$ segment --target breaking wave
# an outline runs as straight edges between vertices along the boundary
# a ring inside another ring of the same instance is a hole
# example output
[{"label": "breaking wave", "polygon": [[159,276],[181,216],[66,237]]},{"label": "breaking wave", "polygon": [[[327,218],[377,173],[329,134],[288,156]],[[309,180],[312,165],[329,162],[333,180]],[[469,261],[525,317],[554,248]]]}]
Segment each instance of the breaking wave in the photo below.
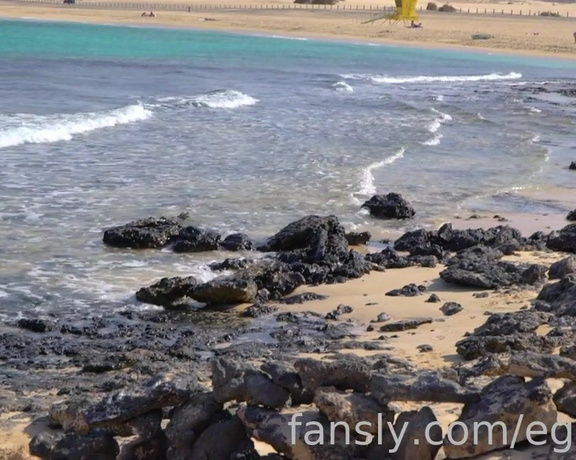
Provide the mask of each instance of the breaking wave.
[{"label": "breaking wave", "polygon": [[344,92],[352,92],[354,91],[353,87],[345,82],[341,81],[335,82],[332,86],[335,91]]},{"label": "breaking wave", "polygon": [[364,195],[374,195],[377,191],[374,181],[373,170],[378,169],[386,165],[389,165],[404,157],[405,148],[401,148],[399,151],[383,160],[378,162],[374,162],[362,170],[362,176],[357,194]]},{"label": "breaking wave", "polygon": [[240,107],[255,105],[259,100],[236,90],[216,90],[190,97],[168,97],[158,99],[162,106],[166,107],[175,108],[190,106],[212,108],[232,109]]},{"label": "breaking wave", "polygon": [[522,74],[514,72],[506,74],[501,74],[495,73],[484,75],[456,76],[431,76],[393,77],[382,75],[360,74],[349,74],[341,75],[342,78],[352,80],[364,80],[379,84],[397,84],[420,83],[447,82],[469,82],[488,81],[511,80],[516,80],[522,78]]},{"label": "breaking wave", "polygon": [[8,117],[7,122],[9,127],[0,131],[0,148],[4,148],[26,144],[48,143],[71,140],[75,135],[82,134],[97,130],[144,120],[152,116],[152,112],[139,103],[104,112],[44,115],[20,114]]}]

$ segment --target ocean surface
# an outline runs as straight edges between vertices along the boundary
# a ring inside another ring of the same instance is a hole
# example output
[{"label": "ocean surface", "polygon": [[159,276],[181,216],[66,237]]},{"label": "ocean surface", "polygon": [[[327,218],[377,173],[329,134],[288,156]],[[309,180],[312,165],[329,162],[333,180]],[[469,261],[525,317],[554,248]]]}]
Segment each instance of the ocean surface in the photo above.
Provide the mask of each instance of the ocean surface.
[{"label": "ocean surface", "polygon": [[[136,252],[108,249],[101,242],[103,228],[150,215],[174,216],[186,210],[195,225],[227,232],[243,231],[260,239],[306,214],[337,214],[348,229],[369,229],[376,233],[432,223],[437,218],[471,211],[510,212],[559,212],[552,204],[530,201],[518,191],[541,187],[574,187],[574,176],[565,166],[575,158],[576,104],[576,62],[537,58],[351,43],[182,30],[0,20],[0,318],[12,321],[20,316],[92,314],[123,308],[145,308],[134,301],[133,291],[166,275],[193,274],[208,280],[212,275],[204,265],[218,257],[213,254],[177,255],[168,250]],[[400,192],[416,206],[418,217],[411,223],[374,221],[359,206],[374,193]]]}]

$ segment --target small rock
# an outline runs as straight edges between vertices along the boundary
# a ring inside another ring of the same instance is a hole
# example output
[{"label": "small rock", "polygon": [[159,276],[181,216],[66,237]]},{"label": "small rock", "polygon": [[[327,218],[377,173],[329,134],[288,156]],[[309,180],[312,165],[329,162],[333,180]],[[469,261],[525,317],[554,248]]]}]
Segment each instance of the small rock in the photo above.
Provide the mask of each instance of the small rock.
[{"label": "small rock", "polygon": [[17,324],[19,328],[31,331],[37,333],[43,333],[51,331],[53,329],[53,325],[49,322],[45,320],[39,319],[28,319],[24,318],[19,320]]},{"label": "small rock", "polygon": [[453,302],[446,302],[440,309],[441,312],[446,316],[451,316],[456,314],[462,311],[463,307],[459,303]]},{"label": "small rock", "polygon": [[231,251],[248,251],[254,249],[254,245],[251,239],[247,235],[240,233],[228,235],[223,241],[220,242],[220,247],[226,250]]},{"label": "small rock", "polygon": [[576,161],[572,161],[570,165],[569,166],[569,170],[576,170]]},{"label": "small rock", "polygon": [[431,294],[431,296],[425,301],[428,303],[437,303],[441,302],[441,301],[440,297],[436,294]]},{"label": "small rock", "polygon": [[402,320],[397,322],[391,323],[381,326],[380,331],[383,332],[394,332],[410,330],[415,329],[424,324],[430,324],[434,321],[430,318],[420,318],[418,319],[414,319]]},{"label": "small rock", "polygon": [[392,318],[391,317],[388,313],[384,312],[383,312],[379,314],[378,315],[376,319],[371,321],[373,323],[379,323],[388,321]]},{"label": "small rock", "polygon": [[391,219],[407,219],[412,217],[415,215],[415,211],[411,204],[403,198],[400,194],[394,193],[390,193],[386,195],[375,195],[369,200],[365,202],[362,206],[368,208],[371,215],[378,218]]},{"label": "small rock", "polygon": [[341,315],[345,314],[349,314],[353,312],[353,308],[347,305],[340,304],[336,309],[329,313],[325,316],[325,319],[335,320],[339,319]]},{"label": "small rock", "polygon": [[369,242],[371,238],[371,234],[368,232],[363,232],[359,233],[355,232],[345,233],[345,237],[349,245],[354,246],[365,245]]},{"label": "small rock", "polygon": [[289,305],[296,304],[301,304],[305,302],[319,300],[325,300],[330,296],[315,293],[311,292],[306,292],[299,294],[293,295],[279,300],[279,302]]},{"label": "small rock", "polygon": [[422,295],[422,289],[415,284],[409,284],[400,289],[395,289],[388,292],[384,295],[391,296],[400,296],[411,297],[415,296]]},{"label": "small rock", "polygon": [[432,352],[433,351],[433,347],[431,345],[427,344],[424,344],[417,346],[417,350],[418,349],[420,353]]},{"label": "small rock", "polygon": [[567,215],[566,219],[569,221],[576,221],[576,210],[573,210]]}]

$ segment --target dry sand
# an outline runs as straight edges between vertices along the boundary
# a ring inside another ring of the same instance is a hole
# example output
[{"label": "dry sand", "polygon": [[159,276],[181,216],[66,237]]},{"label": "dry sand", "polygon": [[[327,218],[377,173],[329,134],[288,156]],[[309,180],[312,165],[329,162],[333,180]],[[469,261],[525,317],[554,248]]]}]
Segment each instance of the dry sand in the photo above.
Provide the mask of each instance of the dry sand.
[{"label": "dry sand", "polygon": [[[110,8],[106,6],[82,7],[83,0],[78,0],[80,5],[38,4],[13,1],[0,1],[0,17],[77,21],[114,24],[132,24],[267,33],[293,36],[359,40],[397,44],[409,44],[417,46],[465,47],[472,49],[555,56],[566,58],[576,58],[576,45],[572,34],[576,31],[576,19],[482,14],[434,13],[422,12],[423,29],[411,29],[400,23],[393,25],[383,21],[372,24],[361,24],[375,13],[324,9],[297,10],[269,9],[237,9],[247,5],[258,7],[274,5],[278,7],[291,7],[291,0],[231,0],[223,3],[230,5],[230,9],[208,9],[191,12],[156,10],[156,18],[139,17],[143,9],[152,10],[154,3],[127,0],[122,3],[135,5],[129,9]],[[568,13],[571,18],[576,18],[576,4],[553,4],[533,1],[529,2],[502,3],[458,2],[452,5],[465,11],[510,11],[535,14],[539,11],[548,10],[559,11],[564,16]],[[342,8],[368,7],[379,8],[393,4],[390,0],[382,2],[375,0],[347,0],[341,3]],[[167,0],[161,3],[179,3],[187,5],[203,5],[208,3],[202,0]],[[472,40],[471,35],[477,33],[486,33],[495,36],[490,40]],[[136,5],[146,4],[145,8]],[[205,18],[215,19],[208,22]]]}]

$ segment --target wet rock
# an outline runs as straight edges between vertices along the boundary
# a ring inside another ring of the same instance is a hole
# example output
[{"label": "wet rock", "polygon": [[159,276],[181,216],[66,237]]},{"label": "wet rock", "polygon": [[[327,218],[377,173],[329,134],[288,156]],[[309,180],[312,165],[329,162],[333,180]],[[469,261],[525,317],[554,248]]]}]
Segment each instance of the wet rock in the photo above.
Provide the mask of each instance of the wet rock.
[{"label": "wet rock", "polygon": [[321,300],[325,300],[330,296],[315,293],[311,292],[306,292],[304,293],[298,294],[284,298],[279,300],[279,302],[289,305],[296,304],[301,304],[310,301]]},{"label": "wet rock", "polygon": [[414,319],[409,319],[383,325],[380,329],[381,332],[396,332],[410,330],[415,329],[424,324],[430,324],[434,321],[430,318],[418,318]]},{"label": "wet rock", "polygon": [[372,395],[382,404],[387,404],[393,401],[417,401],[468,403],[473,402],[478,400],[478,394],[471,391],[461,386],[456,382],[443,378],[438,372],[424,372],[414,376],[410,375],[392,375],[376,374],[372,376],[370,391]]},{"label": "wet rock", "polygon": [[234,416],[228,420],[210,426],[202,433],[194,444],[190,459],[199,460],[228,460],[238,453],[248,454],[249,451],[253,452],[253,458],[259,458],[255,452],[253,442],[246,435],[246,429],[238,417]]},{"label": "wet rock", "polygon": [[576,161],[572,161],[569,166],[569,170],[576,170]]},{"label": "wet rock", "polygon": [[221,262],[214,262],[209,264],[209,268],[213,271],[234,270],[238,270],[247,268],[256,264],[256,261],[252,259],[240,258],[228,258]]},{"label": "wet rock", "polygon": [[314,398],[314,403],[321,413],[327,417],[332,422],[337,422],[341,421],[347,424],[351,427],[356,427],[359,422],[368,422],[369,426],[365,424],[366,432],[376,435],[378,433],[379,421],[383,424],[388,422],[392,423],[394,419],[394,412],[379,404],[372,397],[357,393],[348,393],[338,390],[333,387],[321,387],[316,390]]},{"label": "wet rock", "polygon": [[311,215],[291,223],[282,229],[275,235],[268,239],[266,245],[258,249],[262,251],[290,251],[308,248],[315,245],[322,234],[335,234],[340,235],[344,238],[345,231],[335,216],[322,217]]},{"label": "wet rock", "polygon": [[44,432],[35,436],[30,443],[30,453],[45,460],[115,460],[119,452],[119,445],[110,433],[94,433],[86,435]]},{"label": "wet rock", "polygon": [[339,389],[344,390],[351,389],[356,391],[365,392],[368,390],[370,383],[370,367],[365,361],[359,358],[351,356],[347,356],[333,361],[320,361],[307,358],[295,360],[294,367],[300,376],[304,388],[314,391],[321,386],[333,386]]},{"label": "wet rock", "polygon": [[226,250],[231,251],[246,251],[253,250],[255,246],[251,239],[247,235],[240,233],[228,235],[223,241],[220,242],[220,247]]},{"label": "wet rock", "polygon": [[110,246],[121,248],[143,249],[148,248],[162,248],[171,242],[180,232],[182,228],[178,221],[174,219],[168,219],[163,217],[155,218],[149,218],[131,222],[125,225],[114,227],[105,230],[103,237],[103,242]]},{"label": "wet rock", "polygon": [[554,263],[550,266],[549,273],[549,279],[562,279],[565,275],[576,273],[576,256],[571,256]]},{"label": "wet rock", "polygon": [[182,405],[175,408],[171,414],[170,421],[166,428],[165,432],[168,440],[167,457],[168,460],[189,460],[193,458],[192,453],[193,445],[200,435],[210,424],[222,410],[222,404],[217,402],[211,393],[203,393],[195,396],[187,402]]},{"label": "wet rock", "polygon": [[568,415],[572,418],[576,418],[576,383],[570,381],[565,383],[563,387],[555,393],[554,398],[554,402],[558,411]]},{"label": "wet rock", "polygon": [[354,246],[366,245],[371,239],[371,234],[368,232],[363,232],[359,233],[355,232],[345,233],[345,237],[349,245]]},{"label": "wet rock", "polygon": [[246,402],[253,405],[260,405],[271,408],[280,408],[284,406],[289,399],[289,395],[288,391],[280,386],[275,384],[268,376],[256,368],[247,364],[239,363],[223,358],[212,360],[212,379],[214,396],[217,401],[224,402],[235,400],[238,402]]},{"label": "wet rock", "polygon": [[[447,458],[458,459],[474,457],[484,453],[503,448],[510,444],[514,435],[514,431],[519,424],[516,441],[520,442],[526,439],[527,427],[534,422],[541,422],[549,432],[556,421],[557,414],[552,398],[552,393],[544,380],[536,379],[526,382],[521,378],[513,376],[503,376],[486,386],[482,391],[479,402],[466,404],[458,420],[468,428],[468,433],[472,433],[474,429],[479,433],[478,442],[471,436],[467,436],[462,426],[455,425],[452,430],[452,439],[465,441],[459,445],[453,444],[447,436],[444,441],[444,450]],[[493,427],[495,422],[502,422],[507,430],[506,436],[503,435],[503,430],[499,427],[493,430],[493,436],[489,437],[489,429],[486,425],[478,427],[478,422],[486,422]]]},{"label": "wet rock", "polygon": [[395,296],[412,297],[422,295],[423,290],[425,290],[425,287],[418,286],[414,284],[409,284],[400,289],[395,289],[390,291],[385,294],[388,296]]},{"label": "wet rock", "polygon": [[[241,406],[236,413],[247,429],[250,436],[273,447],[277,452],[291,459],[338,460],[352,460],[354,446],[345,446],[342,439],[340,443],[332,444],[329,439],[330,431],[328,419],[317,412],[305,412],[301,418],[297,413],[295,417],[290,414],[282,414],[251,406]],[[322,427],[322,431],[326,438],[318,439],[318,424]],[[293,432],[288,424],[292,421],[302,425],[295,425]]]},{"label": "wet rock", "polygon": [[571,221],[576,221],[576,209],[568,213],[566,220]]},{"label": "wet rock", "polygon": [[169,308],[173,307],[179,303],[183,298],[188,296],[195,288],[199,283],[193,276],[188,277],[183,277],[163,278],[150,286],[141,288],[136,294],[136,299],[142,302],[162,306]]},{"label": "wet rock", "polygon": [[[399,433],[405,430],[405,434],[397,447],[389,431],[385,436],[381,445],[374,442],[365,458],[368,460],[379,460],[388,458],[392,460],[434,460],[441,446],[442,436],[442,430],[432,410],[428,407],[424,407],[418,411],[403,412],[398,417],[394,425],[394,432]],[[396,446],[396,451],[390,454]],[[430,440],[434,444],[429,444]]]},{"label": "wet rock", "polygon": [[173,250],[180,253],[185,252],[201,252],[218,250],[221,236],[214,232],[201,230],[193,226],[188,226],[180,231],[173,246]]},{"label": "wet rock", "polygon": [[554,251],[559,251],[572,253],[576,253],[576,224],[570,224],[562,229],[554,235],[549,238],[547,244],[548,248]]},{"label": "wet rock", "polygon": [[278,311],[278,307],[270,305],[254,304],[247,308],[242,312],[242,316],[253,318],[260,318],[258,317],[269,315]]},{"label": "wet rock", "polygon": [[44,333],[53,330],[53,324],[46,320],[40,319],[32,319],[22,318],[17,322],[17,326],[22,329],[37,333]]},{"label": "wet rock", "polygon": [[462,311],[463,309],[462,305],[458,303],[454,302],[446,302],[440,309],[441,312],[446,316],[451,316],[456,314]]},{"label": "wet rock", "polygon": [[372,216],[385,219],[407,219],[412,217],[415,215],[415,211],[411,204],[403,198],[400,194],[394,193],[390,193],[386,195],[375,195],[361,206],[364,208],[368,208]]},{"label": "wet rock", "polygon": [[336,309],[329,313],[324,317],[327,319],[333,320],[337,320],[341,317],[340,316],[345,314],[349,314],[353,312],[353,308],[347,305],[341,304],[336,308]]},{"label": "wet rock", "polygon": [[425,301],[428,303],[437,303],[441,302],[441,301],[440,297],[436,294],[431,294],[429,298]]},{"label": "wet rock", "polygon": [[253,302],[256,298],[258,291],[258,286],[254,280],[246,279],[236,275],[222,276],[197,286],[189,293],[190,297],[199,302],[215,305],[224,305],[246,303]]}]

